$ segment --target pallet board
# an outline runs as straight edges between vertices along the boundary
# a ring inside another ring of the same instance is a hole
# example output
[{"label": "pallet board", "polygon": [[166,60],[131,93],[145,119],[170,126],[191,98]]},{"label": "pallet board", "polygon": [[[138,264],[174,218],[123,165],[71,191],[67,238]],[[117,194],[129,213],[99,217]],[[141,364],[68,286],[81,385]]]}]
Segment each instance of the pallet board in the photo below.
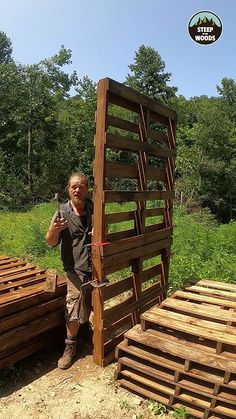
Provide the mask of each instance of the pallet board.
[{"label": "pallet board", "polygon": [[47,271],[34,265],[24,262],[17,258],[12,258],[8,256],[0,256],[0,369],[20,360],[38,350],[51,343],[64,335],[64,312],[66,288],[65,277],[58,277],[55,292],[46,292]]},{"label": "pallet board", "polygon": [[[94,231],[92,249],[93,275],[98,287],[94,289],[93,296],[94,318],[94,362],[102,366],[106,365],[112,358],[116,344],[123,339],[123,333],[140,320],[140,314],[165,298],[168,282],[170,252],[173,232],[172,220],[174,191],[174,173],[176,152],[175,139],[176,112],[155,100],[149,98],[107,77],[98,82],[97,99],[94,171]],[[130,210],[108,214],[107,203],[125,203],[129,204]],[[123,293],[123,299],[114,308],[107,307],[107,301],[112,298],[120,299]],[[151,267],[151,259],[160,255],[160,260]],[[125,164],[120,157],[125,154],[131,156]],[[151,279],[156,288],[150,287],[146,279]],[[113,188],[115,179],[119,180],[119,188]],[[126,278],[123,273],[124,268],[129,271]],[[126,221],[130,222],[127,227],[121,224]],[[145,261],[149,261],[149,271],[145,265]],[[111,224],[116,224],[115,230]],[[117,283],[113,285],[114,277]],[[113,275],[110,281],[109,275]]]},{"label": "pallet board", "polygon": [[119,383],[126,388],[139,394],[165,404],[173,408],[183,405],[193,417],[206,418],[235,418],[236,414],[236,302],[235,298],[236,288],[235,284],[223,284],[213,281],[199,281],[198,283],[187,286],[183,291],[178,291],[164,301],[158,306],[152,308],[141,315],[141,324],[126,332],[124,341],[119,344],[116,349],[116,356],[118,360],[117,378]]}]

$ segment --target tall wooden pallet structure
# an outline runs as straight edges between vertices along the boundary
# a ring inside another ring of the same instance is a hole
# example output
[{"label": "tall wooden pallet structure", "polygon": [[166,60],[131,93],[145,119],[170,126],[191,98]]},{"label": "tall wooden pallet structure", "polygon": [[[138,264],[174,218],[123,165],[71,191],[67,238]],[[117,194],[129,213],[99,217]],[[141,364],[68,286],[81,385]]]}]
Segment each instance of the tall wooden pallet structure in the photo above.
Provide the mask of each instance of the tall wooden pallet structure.
[{"label": "tall wooden pallet structure", "polygon": [[[94,174],[94,233],[92,249],[93,273],[96,285],[93,292],[94,324],[94,362],[102,366],[113,358],[116,345],[123,339],[124,332],[139,322],[141,313],[164,300],[168,284],[169,263],[173,229],[172,218],[174,174],[175,148],[175,125],[177,117],[175,112],[164,106],[109,78],[101,79],[98,85],[96,121]],[[115,178],[134,182],[131,190],[115,190],[110,188],[110,180]],[[129,202],[133,204],[131,211],[108,213],[107,203],[125,203]],[[127,221],[132,222],[132,228],[127,230],[120,228],[118,232],[110,232],[110,225],[121,225]],[[126,153],[131,164],[122,163],[122,153]],[[108,284],[109,276],[116,273],[116,282]],[[108,304],[115,298],[116,302],[112,307]],[[158,255],[159,261],[153,261]]]}]

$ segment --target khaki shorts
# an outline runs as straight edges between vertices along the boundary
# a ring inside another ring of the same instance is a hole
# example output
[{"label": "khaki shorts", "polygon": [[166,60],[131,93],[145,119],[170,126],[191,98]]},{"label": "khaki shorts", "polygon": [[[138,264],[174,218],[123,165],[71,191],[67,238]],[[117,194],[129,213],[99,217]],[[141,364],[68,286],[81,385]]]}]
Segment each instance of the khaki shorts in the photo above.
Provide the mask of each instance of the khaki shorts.
[{"label": "khaki shorts", "polygon": [[67,286],[66,305],[65,316],[66,322],[76,322],[81,324],[89,321],[89,317],[91,312],[92,306],[92,286],[88,284],[89,285],[82,285],[87,283],[91,279],[83,275],[78,275],[76,272],[72,271],[67,273]]}]

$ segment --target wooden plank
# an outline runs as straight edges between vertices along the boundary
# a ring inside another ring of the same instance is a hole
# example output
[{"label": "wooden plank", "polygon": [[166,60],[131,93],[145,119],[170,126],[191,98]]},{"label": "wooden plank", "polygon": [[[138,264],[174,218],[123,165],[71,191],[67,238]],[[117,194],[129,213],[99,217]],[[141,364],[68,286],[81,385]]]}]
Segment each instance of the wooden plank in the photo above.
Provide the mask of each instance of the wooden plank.
[{"label": "wooden plank", "polygon": [[185,288],[185,290],[192,292],[196,292],[201,294],[215,296],[220,297],[225,299],[229,299],[235,301],[236,301],[236,292],[233,290],[232,292],[224,291],[216,289],[208,288],[197,286],[190,286]]},{"label": "wooden plank", "polygon": [[[196,336],[202,337],[211,340],[218,342],[226,343],[230,345],[236,345],[236,329],[232,327],[223,325],[208,321],[204,320],[197,319],[193,317],[171,312],[155,307],[142,315],[142,321],[156,324]],[[145,329],[148,328],[144,324]]]},{"label": "wooden plank", "polygon": [[157,231],[156,230],[154,235],[153,232],[149,232],[149,233],[145,231],[145,234],[138,235],[131,237],[119,240],[112,242],[109,246],[105,246],[102,250],[101,255],[103,256],[107,256],[121,252],[131,249],[133,249],[141,246],[141,247],[151,243],[159,241],[163,239],[169,238],[172,236],[173,232],[173,228],[171,226],[170,228],[164,229]]},{"label": "wooden plank", "polygon": [[26,271],[22,273],[18,273],[14,275],[11,275],[6,277],[0,278],[0,284],[9,282],[10,281],[14,282],[20,279],[30,278],[41,274],[45,273],[45,269],[34,269],[27,271]]},{"label": "wooden plank", "polygon": [[108,114],[107,117],[107,122],[108,126],[112,126],[123,130],[138,134],[139,132],[139,127],[137,123],[131,122],[122,118]]},{"label": "wooden plank", "polygon": [[149,128],[148,135],[149,133],[148,137],[159,142],[168,143],[167,135],[164,133],[160,131],[158,131],[152,128]]},{"label": "wooden plank", "polygon": [[17,328],[19,326],[32,320],[40,317],[60,308],[60,307],[64,308],[65,304],[65,296],[60,296],[52,300],[47,301],[26,309],[22,311],[20,311],[15,314],[5,317],[0,320],[0,325],[1,333],[8,331],[13,328]]},{"label": "wooden plank", "polygon": [[[0,318],[4,316],[9,315],[32,306],[48,300],[52,298],[51,294],[43,292],[45,287],[44,282],[40,284],[32,285],[32,286],[8,293],[1,296],[0,313]],[[66,282],[65,278],[61,277],[58,281],[58,286],[54,295],[54,296],[65,295],[66,291]]]},{"label": "wooden plank", "polygon": [[144,270],[143,273],[143,275],[142,282],[146,282],[148,280],[154,277],[158,277],[161,273],[161,264],[157,264],[159,265],[156,265]]},{"label": "wooden plank", "polygon": [[19,261],[15,262],[10,262],[9,264],[5,264],[1,266],[0,267],[0,274],[1,276],[4,275],[5,272],[11,269],[24,266],[28,263],[20,261]]},{"label": "wooden plank", "polygon": [[4,351],[6,351],[15,346],[21,342],[28,341],[29,337],[33,337],[39,335],[41,333],[51,329],[63,323],[64,323],[64,309],[60,308],[52,313],[50,313],[38,319],[32,321],[27,324],[11,330],[12,331],[5,332],[0,335],[0,358],[3,358]]},{"label": "wooden plank", "polygon": [[233,301],[228,300],[221,298],[215,298],[203,295],[197,294],[192,293],[184,291],[176,291],[173,296],[173,298],[182,298],[180,299],[195,301],[203,303],[215,305],[221,307],[221,306],[231,308],[235,308],[236,310],[236,303]]},{"label": "wooden plank", "polygon": [[137,325],[123,335],[131,342],[137,342],[141,344],[170,354],[185,359],[196,362],[200,364],[223,370],[224,371],[230,371],[236,374],[236,359],[226,357],[219,354],[215,354],[215,349],[185,340],[180,339],[167,333],[154,330],[142,331],[140,325]]},{"label": "wooden plank", "polygon": [[122,376],[126,377],[139,383],[143,386],[143,385],[153,389],[155,391],[159,391],[164,393],[168,395],[170,395],[174,394],[174,392],[175,386],[170,384],[167,386],[166,384],[162,384],[161,382],[154,381],[144,377],[136,373],[132,372],[128,370],[122,370]]},{"label": "wooden plank", "polygon": [[2,260],[0,258],[0,267],[4,265],[9,265],[10,263],[19,261],[19,259],[17,258],[11,258]]},{"label": "wooden plank", "polygon": [[206,306],[202,304],[196,304],[171,298],[167,298],[162,305],[163,308],[173,309],[178,311],[185,312],[192,314],[194,314],[212,319],[222,320],[226,322],[230,321],[231,322],[236,322],[236,312],[228,311],[230,310],[219,309],[219,307],[210,306]]},{"label": "wooden plank", "polygon": [[[121,162],[111,161],[107,160],[105,163],[105,175],[106,177],[130,179],[137,179],[138,177],[138,168],[136,165],[126,164]],[[166,171],[165,168],[162,168],[147,166],[147,179],[150,180],[157,180],[166,183],[167,181]]]},{"label": "wooden plank", "polygon": [[145,233],[157,232],[161,230],[165,230],[166,232],[166,229],[164,223],[157,223],[159,224],[154,224],[146,226],[145,229]]},{"label": "wooden plank", "polygon": [[132,315],[128,315],[123,317],[116,322],[113,323],[108,327],[104,329],[104,341],[112,340],[116,335],[121,333],[122,330],[122,341],[123,339],[123,333],[130,329],[130,326],[131,328],[133,324],[132,319]]},{"label": "wooden plank", "polygon": [[171,245],[172,241],[171,237],[166,239],[162,239],[152,243],[144,245],[140,247],[129,249],[125,251],[106,256],[104,257],[103,261],[103,265],[104,269],[105,269],[110,266],[115,265],[122,262],[126,260],[130,260],[143,256],[143,257],[147,256],[152,252],[158,251],[167,247]]},{"label": "wooden plank", "polygon": [[147,192],[139,191],[115,191],[105,190],[104,193],[104,202],[109,203],[116,202],[120,202],[139,201],[160,200],[165,200],[174,199],[174,192],[172,191],[145,191]]},{"label": "wooden plank", "polygon": [[134,220],[134,217],[135,211],[130,211],[126,212],[114,213],[107,214],[105,215],[106,223],[107,224],[112,224],[126,221],[133,220]]},{"label": "wooden plank", "polygon": [[[44,275],[36,275],[31,278],[23,279],[2,285],[0,285],[0,294],[7,291],[16,289],[22,287],[26,287],[29,285],[31,285],[37,283],[41,283],[41,282],[46,280],[46,274],[42,274]],[[1,301],[1,295],[0,297],[0,303]]]},{"label": "wooden plank", "polygon": [[[151,362],[153,364],[157,366],[156,368],[158,371],[158,366],[164,366],[168,368],[191,377],[203,380],[209,382],[214,383],[223,384],[223,379],[220,375],[221,370],[215,370],[219,372],[214,374],[204,370],[200,364],[199,364],[198,368],[192,368],[188,371],[185,371],[184,366],[184,361],[182,358],[182,364],[179,357],[172,358],[166,351],[165,353],[157,350],[157,348],[153,354],[150,350],[150,348],[142,349],[137,346],[131,345],[126,345],[124,341],[117,346],[116,351],[116,359],[118,359],[126,354],[139,359],[143,361]],[[230,384],[226,387],[229,388],[236,389],[236,380]],[[175,361],[179,358],[179,362]]]},{"label": "wooden plank", "polygon": [[211,288],[212,288],[229,291],[236,291],[236,286],[235,284],[219,282],[215,281],[207,280],[199,280],[197,284],[199,286],[205,286]]},{"label": "wooden plank", "polygon": [[103,295],[104,301],[108,300],[117,296],[133,288],[133,276],[129,276],[129,277],[123,279],[116,282],[114,282],[105,286],[104,288]]},{"label": "wooden plank", "polygon": [[149,217],[160,216],[164,214],[164,208],[147,208],[146,211],[146,217]]},{"label": "wooden plank", "polygon": [[[134,229],[125,230],[112,233],[108,233],[106,236],[107,241],[113,242],[125,239],[132,237],[136,237],[133,235],[135,234]],[[100,248],[100,253],[105,251],[103,247],[101,250]]]},{"label": "wooden plank", "polygon": [[167,181],[166,171],[165,168],[163,168],[147,166],[147,179],[150,180],[158,180],[162,182],[166,183]]},{"label": "wooden plank", "polygon": [[115,306],[108,309],[104,310],[103,316],[104,322],[103,321],[104,327],[107,327],[114,322],[120,319],[120,318],[132,313],[136,310],[140,308],[151,300],[155,298],[160,294],[165,291],[167,287],[162,286],[158,289],[156,289],[147,295],[142,296],[141,294],[141,298],[137,301],[134,301],[134,300],[133,296],[127,299],[123,302]]},{"label": "wooden plank", "polygon": [[0,260],[6,260],[6,261],[10,259],[11,259],[11,257],[3,255],[1,255],[0,258]]},{"label": "wooden plank", "polygon": [[107,132],[106,135],[106,139],[105,143],[107,148],[126,151],[131,153],[135,153],[144,152],[151,156],[165,159],[169,157],[175,157],[177,152],[166,147],[162,147],[158,145],[151,144],[126,137],[126,136],[115,134]]},{"label": "wooden plank", "polygon": [[171,118],[172,119],[177,120],[177,113],[166,106],[161,104],[155,100],[152,99],[147,97],[136,91],[129,88],[123,84],[117,82],[111,79],[109,79],[109,92],[111,92],[116,95],[121,96],[126,99],[139,105],[140,104],[152,110],[153,112],[158,113],[163,116],[167,118]]},{"label": "wooden plank", "polygon": [[7,367],[13,364],[18,361],[23,359],[49,345],[58,340],[58,341],[63,339],[65,335],[65,331],[63,330],[62,325],[58,328],[53,329],[53,334],[51,330],[34,338],[27,342],[27,346],[24,342],[23,348],[17,349],[17,351],[7,355],[2,359],[0,359],[0,369]]},{"label": "wooden plank", "polygon": [[30,264],[24,264],[22,263],[18,265],[22,265],[20,267],[16,267],[11,269],[7,269],[0,272],[0,277],[6,277],[11,274],[15,274],[19,272],[22,272],[27,270],[31,270],[35,268],[35,266]]}]

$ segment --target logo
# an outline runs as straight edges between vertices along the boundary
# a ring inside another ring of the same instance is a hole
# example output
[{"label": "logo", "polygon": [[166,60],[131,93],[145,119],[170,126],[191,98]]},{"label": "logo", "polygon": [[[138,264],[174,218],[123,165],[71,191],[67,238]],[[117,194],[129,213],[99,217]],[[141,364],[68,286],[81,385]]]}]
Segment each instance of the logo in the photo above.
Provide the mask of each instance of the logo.
[{"label": "logo", "polygon": [[194,41],[199,44],[204,45],[211,44],[218,40],[221,35],[222,31],[222,23],[219,17],[214,13],[207,11],[201,11],[192,16],[188,25],[188,30],[189,34]]}]

